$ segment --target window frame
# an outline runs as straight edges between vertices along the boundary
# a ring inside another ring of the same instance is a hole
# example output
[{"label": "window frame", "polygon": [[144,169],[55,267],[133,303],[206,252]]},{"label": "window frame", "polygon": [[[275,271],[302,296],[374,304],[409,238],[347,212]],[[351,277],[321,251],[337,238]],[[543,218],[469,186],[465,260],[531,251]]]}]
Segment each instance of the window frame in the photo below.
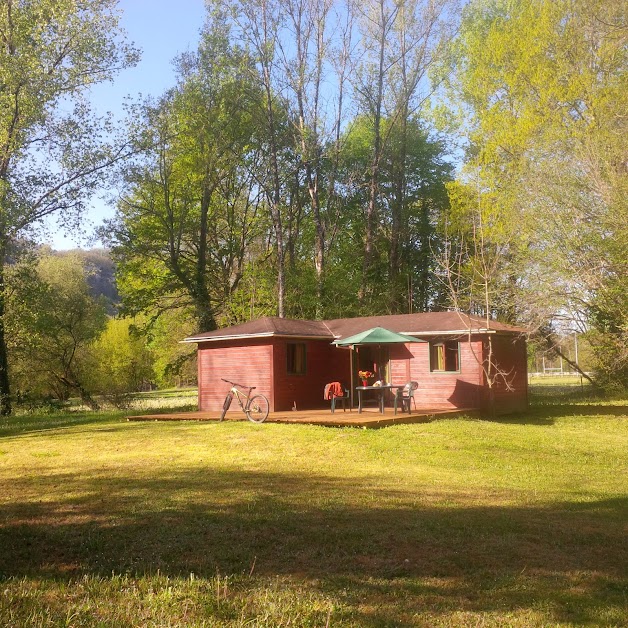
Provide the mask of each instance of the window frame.
[{"label": "window frame", "polygon": [[[428,356],[430,373],[446,374],[451,373],[461,373],[460,345],[460,341],[456,340],[431,340],[429,343],[429,347]],[[433,357],[435,347],[443,346],[443,369],[435,368]],[[455,345],[456,363],[456,369],[447,369],[447,355],[448,345],[450,345],[449,350],[452,350]]]},{"label": "window frame", "polygon": [[[307,373],[307,342],[286,342],[286,374],[289,376],[305,376]],[[302,369],[298,371],[294,370],[290,370],[291,362],[292,360],[293,368],[297,361],[297,347],[303,346]],[[291,361],[291,347],[294,348],[294,353]]]}]

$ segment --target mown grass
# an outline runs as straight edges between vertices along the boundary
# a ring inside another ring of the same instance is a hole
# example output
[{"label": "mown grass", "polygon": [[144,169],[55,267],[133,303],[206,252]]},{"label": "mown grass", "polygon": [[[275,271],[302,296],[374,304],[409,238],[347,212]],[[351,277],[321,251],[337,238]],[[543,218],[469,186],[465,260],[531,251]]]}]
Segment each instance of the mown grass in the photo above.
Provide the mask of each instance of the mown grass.
[{"label": "mown grass", "polygon": [[581,387],[590,386],[590,382],[581,376],[574,374],[566,374],[562,375],[529,375],[528,381],[531,386],[555,386],[564,387],[577,386]]},{"label": "mown grass", "polygon": [[626,625],[628,621],[627,473],[628,407],[624,400],[551,396],[535,393],[535,407],[526,413],[492,421],[460,418],[372,431],[252,423],[127,423],[122,413],[19,417],[0,420],[0,624],[6,626],[533,626]]},{"label": "mown grass", "polygon": [[[135,410],[139,412],[152,410],[179,411],[191,411],[197,409],[197,399],[198,391],[196,387],[176,388],[110,395],[99,395],[94,398],[100,413],[107,413],[118,409],[127,410]],[[63,402],[54,399],[36,400],[15,404],[14,409],[15,414],[19,416],[34,416],[38,421],[44,415],[59,417],[63,413],[89,413],[94,411],[79,398],[75,397]]]}]

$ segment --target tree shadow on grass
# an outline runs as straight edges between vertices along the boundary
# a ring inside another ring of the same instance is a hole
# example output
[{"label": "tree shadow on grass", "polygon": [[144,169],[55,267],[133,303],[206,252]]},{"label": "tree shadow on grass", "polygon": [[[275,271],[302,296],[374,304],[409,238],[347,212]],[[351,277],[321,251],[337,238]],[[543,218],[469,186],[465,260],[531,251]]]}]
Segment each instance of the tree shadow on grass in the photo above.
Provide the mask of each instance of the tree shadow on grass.
[{"label": "tree shadow on grass", "polygon": [[0,438],[34,433],[53,430],[77,428],[81,426],[103,424],[118,420],[123,421],[123,413],[75,412],[68,413],[20,415],[0,418]]},{"label": "tree shadow on grass", "polygon": [[536,406],[531,409],[530,414],[534,417],[545,418],[549,419],[557,417],[574,416],[615,416],[628,418],[628,405],[589,404],[560,404],[558,405]]},{"label": "tree shadow on grass", "polygon": [[[50,495],[50,501],[20,501],[0,507],[0,576],[66,579],[84,574],[110,576],[112,572],[138,575],[159,573],[179,577],[255,573],[255,577],[283,576],[311,582],[334,598],[343,595],[344,604],[359,610],[359,626],[409,625],[407,618],[428,605],[444,614],[464,609],[474,613],[539,608],[550,609],[552,621],[589,622],[602,609],[623,608],[626,592],[628,498],[524,507],[473,505],[466,496],[439,501],[438,492],[419,498],[416,491],[390,490],[349,479],[256,472],[184,470],[154,479],[106,475],[89,477],[62,475],[41,478],[41,496]],[[81,495],[75,498],[61,498],[57,495]]]},{"label": "tree shadow on grass", "polygon": [[[91,412],[70,412],[54,414],[37,414],[0,417],[0,438],[56,430],[71,429],[89,425],[126,424],[126,418],[129,414],[129,410],[113,410],[109,412],[95,411]],[[159,413],[190,411],[192,407],[174,408],[175,409],[160,408]],[[132,412],[137,415],[154,413],[154,410],[138,410]]]},{"label": "tree shadow on grass", "polygon": [[529,411],[522,414],[518,413],[500,415],[493,417],[483,415],[482,420],[494,423],[513,425],[520,425],[551,426],[555,424],[555,419],[543,412]]},{"label": "tree shadow on grass", "polygon": [[628,419],[628,405],[582,404],[552,404],[550,405],[535,405],[525,412],[502,415],[492,417],[483,416],[482,420],[498,423],[518,425],[526,425],[549,426],[554,425],[557,418],[569,416],[592,416],[596,417],[611,416],[624,417]]}]

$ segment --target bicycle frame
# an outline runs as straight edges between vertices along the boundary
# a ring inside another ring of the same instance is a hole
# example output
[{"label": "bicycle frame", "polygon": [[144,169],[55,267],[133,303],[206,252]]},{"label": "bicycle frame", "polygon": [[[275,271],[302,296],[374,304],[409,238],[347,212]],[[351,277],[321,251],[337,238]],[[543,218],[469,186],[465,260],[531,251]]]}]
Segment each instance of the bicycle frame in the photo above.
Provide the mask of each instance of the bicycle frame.
[{"label": "bicycle frame", "polygon": [[237,400],[243,412],[247,412],[245,410],[246,405],[243,403],[242,399],[245,399],[247,404],[251,398],[250,394],[254,388],[249,388],[249,395],[246,394],[241,391],[234,385],[229,392],[232,393]]},{"label": "bicycle frame", "polygon": [[[269,413],[269,403],[267,398],[261,394],[252,395],[252,391],[257,387],[251,387],[243,386],[232,381],[220,378],[231,385],[224,402],[220,421],[224,420],[226,414],[234,397],[236,398],[241,409],[250,421],[257,423],[261,423],[265,421]],[[244,393],[241,388],[248,390],[248,394]]]}]

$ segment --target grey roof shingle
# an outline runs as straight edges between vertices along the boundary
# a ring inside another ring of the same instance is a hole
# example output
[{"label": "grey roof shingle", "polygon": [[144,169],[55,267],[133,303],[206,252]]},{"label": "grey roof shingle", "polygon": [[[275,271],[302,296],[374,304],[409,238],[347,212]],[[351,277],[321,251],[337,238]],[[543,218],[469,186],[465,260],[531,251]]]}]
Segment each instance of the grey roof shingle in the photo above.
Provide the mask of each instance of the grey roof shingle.
[{"label": "grey roof shingle", "polygon": [[528,332],[525,328],[506,324],[490,320],[487,328],[486,320],[480,317],[473,317],[460,312],[447,311],[445,312],[428,312],[412,314],[386,315],[337,319],[324,321],[302,320],[273,317],[265,317],[237,325],[209,332],[201,333],[185,339],[185,342],[198,342],[241,337],[286,336],[293,337],[331,339],[347,337],[375,327],[383,327],[392,331],[412,335],[427,335],[461,333],[490,331],[500,333],[519,334]]}]

